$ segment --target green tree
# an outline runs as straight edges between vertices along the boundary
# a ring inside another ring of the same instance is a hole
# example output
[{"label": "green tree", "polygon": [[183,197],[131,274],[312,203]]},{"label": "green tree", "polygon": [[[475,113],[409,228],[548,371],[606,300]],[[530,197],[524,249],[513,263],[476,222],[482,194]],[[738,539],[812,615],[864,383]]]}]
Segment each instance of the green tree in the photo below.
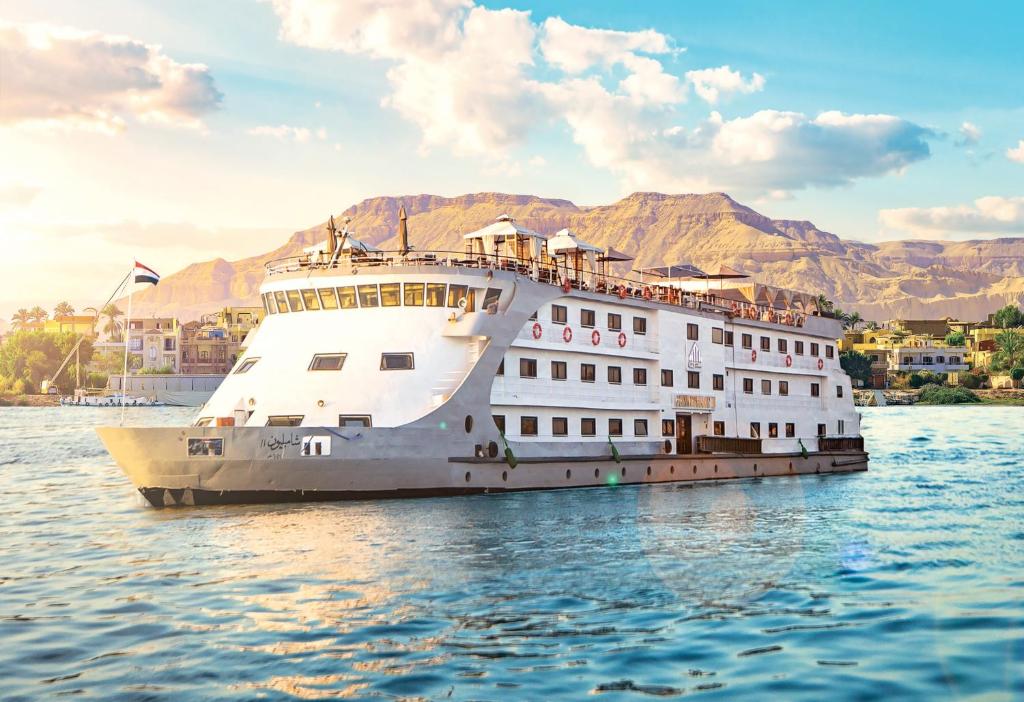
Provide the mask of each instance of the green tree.
[{"label": "green tree", "polygon": [[946,335],[944,341],[947,346],[965,346],[965,336],[963,332],[951,332]]},{"label": "green tree", "polygon": [[[0,376],[8,378],[12,383],[20,380],[27,390],[31,391],[38,388],[43,380],[51,378],[78,341],[79,337],[71,333],[55,333],[39,331],[19,330],[9,336],[0,348]],[[69,389],[77,383],[74,363],[69,363],[57,380]],[[79,357],[83,365],[88,363],[92,356],[92,345],[87,339],[79,348]]]},{"label": "green tree", "polygon": [[28,309],[24,308],[20,308],[12,317],[12,322],[15,328],[22,328],[33,320]]},{"label": "green tree", "polygon": [[869,384],[871,377],[871,360],[867,355],[855,350],[845,351],[840,354],[840,364],[844,371],[853,379],[862,381],[865,385]]},{"label": "green tree", "polygon": [[75,314],[75,309],[68,301],[62,301],[55,306],[54,311],[54,317],[56,318],[60,317],[71,316]]},{"label": "green tree", "polygon": [[38,322],[42,322],[46,320],[49,316],[45,309],[37,305],[32,308],[29,312],[29,314],[32,320]]},{"label": "green tree", "polygon": [[1024,313],[1016,305],[1007,305],[1000,309],[994,314],[993,320],[994,326],[1005,329],[1024,326]]},{"label": "green tree", "polygon": [[875,321],[867,321],[865,324],[865,329],[871,331],[876,331],[880,328],[878,323]]},{"label": "green tree", "polygon": [[854,312],[847,314],[844,322],[844,326],[852,330],[856,330],[859,325],[864,321],[859,312],[854,311]]},{"label": "green tree", "polygon": [[107,334],[115,341],[122,341],[122,330],[118,318],[123,316],[123,312],[113,303],[108,303],[102,310],[100,315],[107,318],[107,322],[102,330]]},{"label": "green tree", "polygon": [[1000,368],[1008,369],[1020,366],[1024,360],[1024,334],[1014,329],[1005,329],[995,335],[996,354],[994,359]]},{"label": "green tree", "polygon": [[819,311],[823,313],[828,313],[832,312],[834,305],[824,294],[819,294],[815,299],[815,303]]}]

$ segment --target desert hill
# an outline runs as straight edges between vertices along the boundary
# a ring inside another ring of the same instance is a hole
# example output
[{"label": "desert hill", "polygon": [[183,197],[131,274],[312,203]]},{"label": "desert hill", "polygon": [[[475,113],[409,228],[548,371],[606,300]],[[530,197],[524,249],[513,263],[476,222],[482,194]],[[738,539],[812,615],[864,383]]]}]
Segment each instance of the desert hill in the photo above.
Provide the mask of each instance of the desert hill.
[{"label": "desert hill", "polygon": [[[873,245],[838,238],[807,221],[772,220],[720,193],[672,195],[638,192],[610,205],[583,208],[565,200],[496,193],[475,193],[452,198],[429,195],[370,198],[343,211],[341,217],[351,217],[350,228],[358,238],[386,249],[395,249],[399,206],[406,206],[411,243],[418,249],[461,251],[463,235],[492,222],[499,215],[508,214],[527,227],[549,234],[567,226],[586,240],[603,247],[611,246],[637,256],[636,265],[650,266],[687,261],[704,268],[725,264],[749,273],[759,282],[826,295],[847,311],[857,310],[867,319],[946,317],[981,319],[1004,303],[1024,303],[1024,239],[1003,239],[962,242],[894,241]],[[302,248],[326,238],[326,222],[296,233],[279,248],[262,255],[231,262],[221,259],[193,264],[137,296],[136,301],[149,314],[173,314],[187,320],[226,305],[255,304],[266,261],[298,254]]]}]

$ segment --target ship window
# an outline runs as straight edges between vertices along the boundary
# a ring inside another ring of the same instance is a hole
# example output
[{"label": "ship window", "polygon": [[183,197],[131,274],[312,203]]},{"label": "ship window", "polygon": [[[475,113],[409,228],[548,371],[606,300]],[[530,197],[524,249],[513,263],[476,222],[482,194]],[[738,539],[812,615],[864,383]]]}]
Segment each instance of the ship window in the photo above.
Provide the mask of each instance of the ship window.
[{"label": "ship window", "polygon": [[331,437],[327,436],[305,436],[301,438],[300,451],[300,455],[305,456],[329,456],[331,453]]},{"label": "ship window", "polygon": [[595,382],[596,378],[596,364],[581,363],[580,370],[580,378],[582,382]]},{"label": "ship window", "polygon": [[812,397],[818,397],[820,394],[820,387],[818,383],[811,383],[810,389],[810,393]]},{"label": "ship window", "polygon": [[567,380],[567,363],[563,361],[551,361],[551,376],[553,380]]},{"label": "ship window", "polygon": [[647,322],[646,318],[640,317],[633,317],[633,330],[634,334],[641,335],[645,335],[647,331]]},{"label": "ship window", "polygon": [[293,427],[300,426],[304,416],[302,415],[278,415],[274,416],[268,416],[266,426],[277,427]]},{"label": "ship window", "polygon": [[497,307],[500,299],[501,289],[499,288],[488,288],[484,296],[483,303],[483,309],[489,312],[492,305],[495,307],[495,312],[497,311]]},{"label": "ship window", "polygon": [[551,305],[551,321],[555,324],[567,324],[567,308],[562,305]]},{"label": "ship window", "polygon": [[210,425],[213,421],[213,417],[201,417],[195,422],[194,427],[205,427]]},{"label": "ship window", "polygon": [[286,298],[284,292],[280,291],[274,293],[277,306],[279,313],[285,313],[289,312]]},{"label": "ship window", "polygon": [[520,358],[520,378],[537,378],[537,363],[536,359]]},{"label": "ship window", "polygon": [[767,379],[763,379],[761,382],[761,391],[763,395],[771,395],[772,391],[772,385],[771,380]]},{"label": "ship window", "polygon": [[645,368],[633,368],[633,381],[635,385],[647,385],[647,372]]},{"label": "ship window", "polygon": [[300,294],[298,290],[288,290],[286,293],[289,307],[291,312],[299,312],[304,311]]},{"label": "ship window", "polygon": [[622,420],[618,418],[610,418],[608,421],[608,430],[609,436],[622,436]]},{"label": "ship window", "polygon": [[771,350],[770,337],[760,337],[760,349],[766,352]]},{"label": "ship window", "polygon": [[734,346],[734,331],[725,331],[725,346]]},{"label": "ship window", "polygon": [[538,418],[535,416],[521,416],[520,421],[520,434],[523,436],[536,436],[538,433]]},{"label": "ship window", "polygon": [[318,298],[315,290],[311,289],[303,289],[301,292],[306,310],[314,311],[320,309],[319,299]]},{"label": "ship window", "polygon": [[450,308],[457,308],[461,306],[460,303],[464,298],[468,307],[468,286],[464,285],[453,285],[448,286],[447,305]]},{"label": "ship window", "polygon": [[742,334],[741,338],[741,342],[742,348],[747,349],[752,349],[752,335],[748,334]]},{"label": "ship window", "polygon": [[326,310],[338,309],[338,304],[336,292],[333,288],[320,288],[318,291],[320,298],[322,308]]},{"label": "ship window", "polygon": [[568,419],[565,417],[552,417],[552,432],[553,436],[568,436]]},{"label": "ship window", "polygon": [[746,394],[753,394],[753,378],[743,378],[743,392]]},{"label": "ship window", "polygon": [[795,423],[787,422],[785,425],[785,436],[788,438],[795,438]]},{"label": "ship window", "polygon": [[845,434],[845,420],[840,419],[837,424],[838,432],[840,435]]},{"label": "ship window", "polygon": [[277,314],[276,305],[272,293],[267,293],[262,296],[265,308],[269,314]]},{"label": "ship window", "polygon": [[810,345],[810,355],[815,356],[819,356],[819,344],[812,342]]},{"label": "ship window", "polygon": [[774,423],[769,423],[768,428],[768,432],[769,438],[778,438],[778,424],[773,422]]},{"label": "ship window", "polygon": [[804,342],[799,340],[794,342],[794,350],[797,355],[804,355]]},{"label": "ship window", "polygon": [[538,318],[538,312],[536,309],[530,316],[528,319],[531,321],[536,321]]},{"label": "ship window", "polygon": [[724,344],[724,330],[721,328],[712,328],[712,343],[717,344]]},{"label": "ship window", "polygon": [[827,358],[833,358],[834,356],[834,347],[831,345],[826,345],[825,350],[825,354]]},{"label": "ship window", "polygon": [[500,362],[497,370],[496,375],[500,376],[504,376],[505,372],[505,361],[503,356]]},{"label": "ship window", "polygon": [[391,306],[398,306],[401,304],[400,289],[400,283],[388,283],[380,285],[380,295],[381,305],[386,307]]},{"label": "ship window", "polygon": [[248,372],[254,365],[258,362],[259,358],[248,358],[241,363],[235,372],[235,374],[240,374]]},{"label": "ship window", "polygon": [[495,425],[498,429],[500,433],[504,434],[505,430],[505,415],[492,415],[492,419]]},{"label": "ship window", "polygon": [[585,309],[581,309],[580,314],[580,326],[586,328],[593,328],[596,323],[596,314],[594,310]]},{"label": "ship window", "polygon": [[699,336],[699,328],[697,324],[691,323],[687,323],[687,340],[698,340]]},{"label": "ship window", "polygon": [[826,436],[827,433],[826,424],[817,424],[817,435],[820,437]]},{"label": "ship window", "polygon": [[788,391],[789,387],[788,385],[788,381],[782,381],[780,380],[778,384],[778,394],[782,396],[788,396]]},{"label": "ship window", "polygon": [[428,283],[426,287],[426,302],[427,306],[436,307],[440,307],[444,306],[445,295],[446,291],[446,284],[442,283]]},{"label": "ship window", "polygon": [[777,340],[777,346],[778,352],[783,354],[788,352],[788,341],[782,337]]},{"label": "ship window", "polygon": [[608,313],[607,325],[609,331],[621,331],[622,327],[622,319],[621,314],[615,313]]},{"label": "ship window", "polygon": [[724,390],[724,376],[719,374],[713,374],[713,390],[720,391]]},{"label": "ship window", "polygon": [[634,419],[634,436],[640,437],[641,436],[648,436],[648,425],[646,419]]},{"label": "ship window", "polygon": [[675,437],[675,424],[674,420],[670,419],[662,419],[662,435],[665,437]]},{"label": "ship window", "polygon": [[414,357],[413,353],[382,353],[380,365],[380,370],[410,370],[414,369]]},{"label": "ship window", "polygon": [[360,308],[378,307],[379,303],[379,294],[377,284],[357,285]]},{"label": "ship window", "polygon": [[843,386],[841,385],[837,385],[836,387],[837,393],[837,397],[842,399],[843,395]]},{"label": "ship window", "polygon": [[750,437],[756,439],[760,438],[760,431],[761,431],[759,422],[750,422]]},{"label": "ship window", "polygon": [[483,289],[470,288],[467,294],[466,299],[466,304],[465,308],[464,308],[466,312],[474,312],[476,309],[475,301],[477,296],[477,291]]},{"label": "ship window", "polygon": [[607,372],[608,378],[608,382],[611,384],[621,384],[622,380],[621,367],[615,366],[608,366]]},{"label": "ship window", "polygon": [[700,389],[700,375],[699,371],[688,371],[687,374],[688,388],[693,389]]},{"label": "ship window", "polygon": [[223,455],[223,438],[188,438],[187,445],[188,456],[192,457],[203,456],[219,456]]},{"label": "ship window", "polygon": [[339,415],[339,427],[363,427],[368,428],[372,426],[372,419],[370,415]]},{"label": "ship window", "polygon": [[405,283],[403,291],[404,295],[404,305],[409,306],[423,306],[424,302],[424,295],[425,283]]},{"label": "ship window", "polygon": [[315,354],[312,359],[310,364],[307,370],[314,371],[338,371],[342,369],[347,356],[345,353],[333,353],[329,354]]},{"label": "ship window", "polygon": [[661,369],[661,385],[664,387],[673,387],[674,383],[674,374],[673,370],[669,369]]},{"label": "ship window", "polygon": [[596,419],[592,418],[581,418],[581,436],[596,436]]},{"label": "ship window", "polygon": [[714,421],[713,424],[713,434],[716,436],[725,436],[725,421]]},{"label": "ship window", "polygon": [[338,287],[337,292],[339,300],[339,304],[342,309],[357,308],[357,300],[354,286],[345,286],[343,287]]}]

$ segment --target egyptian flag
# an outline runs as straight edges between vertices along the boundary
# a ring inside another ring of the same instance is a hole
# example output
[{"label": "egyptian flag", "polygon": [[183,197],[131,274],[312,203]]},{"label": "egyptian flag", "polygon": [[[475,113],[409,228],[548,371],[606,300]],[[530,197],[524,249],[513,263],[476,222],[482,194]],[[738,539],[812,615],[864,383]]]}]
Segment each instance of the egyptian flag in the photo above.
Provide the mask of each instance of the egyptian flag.
[{"label": "egyptian flag", "polygon": [[158,284],[160,277],[157,273],[148,267],[136,261],[134,268],[134,279],[135,283],[150,283],[154,285]]}]

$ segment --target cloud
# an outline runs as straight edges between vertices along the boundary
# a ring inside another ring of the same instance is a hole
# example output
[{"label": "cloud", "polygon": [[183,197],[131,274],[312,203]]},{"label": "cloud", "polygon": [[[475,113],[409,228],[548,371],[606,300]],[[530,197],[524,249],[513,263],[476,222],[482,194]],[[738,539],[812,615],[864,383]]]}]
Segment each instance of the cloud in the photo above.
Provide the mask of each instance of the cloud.
[{"label": "cloud", "polygon": [[0,52],[3,56],[3,108],[0,112],[0,124],[45,128],[85,129],[110,134],[123,131],[127,118],[193,128],[202,128],[201,116],[220,107],[222,98],[207,67],[200,64],[180,64],[164,54],[159,46],[145,44],[133,39],[40,24],[22,25],[0,23]]},{"label": "cloud", "polygon": [[881,224],[890,229],[902,231],[921,237],[935,236],[961,238],[967,236],[988,235],[1001,236],[1017,234],[1024,234],[1024,197],[987,196],[977,199],[970,205],[924,208],[906,208],[880,210],[879,217]]},{"label": "cloud", "polygon": [[731,93],[748,94],[763,91],[765,80],[761,74],[754,73],[750,79],[745,81],[739,71],[733,71],[727,64],[720,67],[688,71],[685,75],[688,81],[692,84],[697,95],[710,104],[716,104],[721,96]]},{"label": "cloud", "polygon": [[959,137],[955,140],[954,145],[960,147],[964,147],[977,145],[981,138],[982,134],[982,130],[976,125],[968,121],[964,121],[958,129]]},{"label": "cloud", "polygon": [[1014,147],[1006,150],[1005,154],[1008,159],[1017,163],[1024,164],[1024,139],[1020,139],[1015,149]]},{"label": "cloud", "polygon": [[738,188],[755,193],[847,184],[856,179],[896,172],[930,155],[928,144],[934,132],[892,115],[850,115],[824,111],[816,116],[768,109],[728,121],[714,111],[702,122],[686,124],[677,111],[691,88],[710,104],[730,95],[764,90],[765,78],[756,72],[746,78],[728,65],[689,71],[682,78],[666,68],[666,60],[680,54],[669,37],[655,30],[625,31],[577,26],[555,16],[535,25],[527,11],[485,8],[466,0],[420,0],[411,4],[394,0],[273,0],[284,40],[309,47],[386,59],[390,90],[382,102],[420,129],[422,150],[445,148],[460,156],[483,156],[491,165],[516,162],[510,150],[523,144],[535,130],[563,123],[594,166],[616,173],[625,189],[701,190]]},{"label": "cloud", "polygon": [[247,129],[246,133],[252,136],[261,137],[269,137],[284,142],[307,143],[315,136],[318,140],[325,141],[328,137],[327,129],[321,127],[315,130],[304,127],[297,127],[284,124],[278,125],[263,125]]},{"label": "cloud", "polygon": [[0,183],[0,209],[4,209],[18,207],[23,207],[31,204],[38,194],[41,192],[42,188],[19,183]]}]

